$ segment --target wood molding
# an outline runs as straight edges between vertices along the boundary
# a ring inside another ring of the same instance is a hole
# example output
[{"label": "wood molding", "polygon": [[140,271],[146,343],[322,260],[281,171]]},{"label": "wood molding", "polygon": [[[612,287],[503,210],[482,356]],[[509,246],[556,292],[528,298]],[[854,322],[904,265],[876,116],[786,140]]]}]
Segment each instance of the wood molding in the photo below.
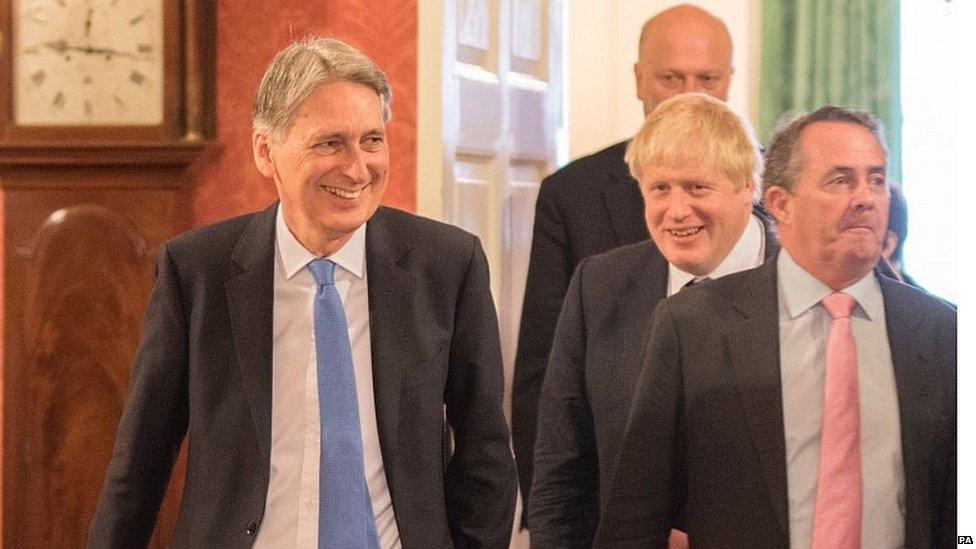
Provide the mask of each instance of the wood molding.
[{"label": "wood molding", "polygon": [[[157,166],[180,166],[190,164],[197,156],[208,151],[216,150],[219,146],[216,142],[199,140],[195,141],[188,140],[169,143],[131,143],[87,142],[69,145],[57,143],[25,143],[3,144],[0,148],[0,168],[10,166],[130,166],[134,165]],[[0,177],[0,188],[12,188],[10,184],[6,184]]]}]

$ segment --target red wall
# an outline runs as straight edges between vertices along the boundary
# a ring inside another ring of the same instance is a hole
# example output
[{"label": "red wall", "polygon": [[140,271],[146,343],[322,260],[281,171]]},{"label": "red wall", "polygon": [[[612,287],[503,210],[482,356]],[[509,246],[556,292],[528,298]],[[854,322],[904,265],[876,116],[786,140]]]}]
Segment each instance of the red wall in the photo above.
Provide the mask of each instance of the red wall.
[{"label": "red wall", "polygon": [[252,160],[250,142],[250,114],[254,92],[266,65],[277,51],[293,40],[313,34],[334,36],[361,50],[385,71],[393,88],[393,118],[388,128],[391,151],[390,183],[384,200],[385,204],[412,211],[416,205],[416,181],[417,41],[418,21],[417,0],[279,0],[275,2],[248,2],[237,0],[218,0],[217,68],[217,140],[220,148],[191,165],[193,224],[198,226],[261,208],[276,198],[273,184],[258,173]]}]

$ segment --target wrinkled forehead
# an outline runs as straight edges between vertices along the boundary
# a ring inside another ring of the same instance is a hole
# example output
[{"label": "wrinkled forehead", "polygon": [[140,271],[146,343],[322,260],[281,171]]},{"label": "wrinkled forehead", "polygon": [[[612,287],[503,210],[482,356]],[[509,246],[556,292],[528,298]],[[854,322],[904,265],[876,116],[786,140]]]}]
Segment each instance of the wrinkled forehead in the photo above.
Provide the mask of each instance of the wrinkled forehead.
[{"label": "wrinkled forehead", "polygon": [[846,166],[877,171],[886,169],[887,153],[885,146],[871,129],[852,122],[842,121],[819,121],[810,124],[803,128],[799,135],[792,159],[796,167],[801,169],[808,164]]}]

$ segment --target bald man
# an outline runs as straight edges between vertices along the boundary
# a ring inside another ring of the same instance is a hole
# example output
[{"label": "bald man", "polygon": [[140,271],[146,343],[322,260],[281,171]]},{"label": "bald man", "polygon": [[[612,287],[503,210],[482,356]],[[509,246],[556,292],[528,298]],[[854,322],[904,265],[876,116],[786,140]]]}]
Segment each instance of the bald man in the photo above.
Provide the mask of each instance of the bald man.
[{"label": "bald man", "polygon": [[[630,176],[624,157],[627,140],[573,162],[543,180],[536,205],[536,216],[515,367],[513,398],[513,439],[524,509],[528,509],[528,500],[533,474],[533,461],[540,391],[545,377],[557,319],[574,269],[584,258],[621,246],[646,240],[650,237],[644,219],[644,206],[637,182]],[[667,98],[686,92],[703,92],[721,100],[726,101],[733,70],[731,37],[723,22],[705,10],[689,5],[681,5],[662,11],[643,24],[635,66],[636,96],[643,104],[645,116]],[[658,276],[667,277],[666,262],[661,262],[665,271]],[[523,512],[523,526],[527,517]]]}]

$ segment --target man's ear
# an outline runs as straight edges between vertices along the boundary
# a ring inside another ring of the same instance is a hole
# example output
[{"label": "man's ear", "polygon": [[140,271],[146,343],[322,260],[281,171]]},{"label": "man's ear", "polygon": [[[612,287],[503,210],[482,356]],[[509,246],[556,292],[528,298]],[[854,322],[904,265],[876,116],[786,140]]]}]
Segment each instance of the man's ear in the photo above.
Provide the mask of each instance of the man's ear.
[{"label": "man's ear", "polygon": [[885,238],[883,244],[882,255],[890,260],[892,254],[898,246],[899,239],[897,235],[894,231],[888,230]]},{"label": "man's ear", "polygon": [[765,191],[763,203],[766,209],[776,220],[778,224],[790,224],[792,216],[792,194],[781,186],[771,186]]},{"label": "man's ear", "polygon": [[637,99],[643,102],[644,98],[642,96],[642,89],[643,72],[639,61],[634,64],[635,86],[636,93]]},{"label": "man's ear", "polygon": [[272,156],[272,138],[269,132],[262,130],[255,130],[252,134],[252,153],[255,164],[260,173],[269,179],[273,179],[275,174],[275,167]]},{"label": "man's ear", "polygon": [[756,191],[756,184],[751,178],[746,181],[745,187],[742,190],[742,195],[744,202],[751,206],[758,198]]}]

